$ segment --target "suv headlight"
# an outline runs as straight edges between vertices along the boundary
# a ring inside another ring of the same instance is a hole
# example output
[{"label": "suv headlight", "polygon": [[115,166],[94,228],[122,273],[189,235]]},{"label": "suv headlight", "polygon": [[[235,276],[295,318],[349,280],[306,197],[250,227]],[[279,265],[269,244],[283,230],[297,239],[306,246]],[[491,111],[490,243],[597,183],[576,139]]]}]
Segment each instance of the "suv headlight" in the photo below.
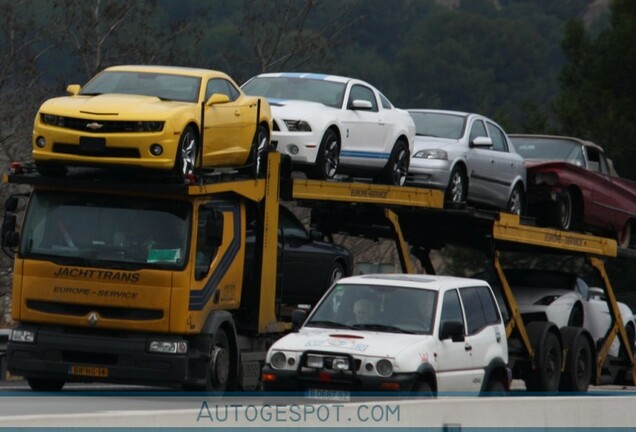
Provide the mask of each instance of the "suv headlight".
[{"label": "suv headlight", "polygon": [[382,359],[378,361],[376,365],[376,369],[379,375],[386,377],[391,376],[393,372],[393,366],[390,360],[384,359]]},{"label": "suv headlight", "polygon": [[282,369],[285,367],[287,358],[286,357],[284,353],[279,351],[280,352],[275,352],[272,356],[270,361],[273,368],[278,369]]},{"label": "suv headlight", "polygon": [[439,149],[423,149],[425,150],[420,150],[416,152],[414,156],[415,158],[432,159],[437,159],[446,160],[448,159],[448,155],[446,151]]}]

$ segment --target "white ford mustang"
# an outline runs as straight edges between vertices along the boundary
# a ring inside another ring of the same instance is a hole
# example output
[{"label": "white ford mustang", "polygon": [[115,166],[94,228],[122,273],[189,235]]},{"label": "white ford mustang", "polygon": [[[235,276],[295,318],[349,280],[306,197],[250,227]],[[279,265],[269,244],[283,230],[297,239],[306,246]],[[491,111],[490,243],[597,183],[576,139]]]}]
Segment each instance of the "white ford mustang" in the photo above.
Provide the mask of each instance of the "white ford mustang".
[{"label": "white ford mustang", "polygon": [[319,179],[331,179],[337,174],[369,176],[383,183],[403,185],[406,179],[415,132],[414,122],[407,112],[394,107],[389,100],[376,89],[364,81],[338,76],[307,73],[269,73],[255,76],[241,87],[246,94],[268,97],[274,119],[272,143],[279,152],[290,155],[295,167],[306,172],[309,177]]}]

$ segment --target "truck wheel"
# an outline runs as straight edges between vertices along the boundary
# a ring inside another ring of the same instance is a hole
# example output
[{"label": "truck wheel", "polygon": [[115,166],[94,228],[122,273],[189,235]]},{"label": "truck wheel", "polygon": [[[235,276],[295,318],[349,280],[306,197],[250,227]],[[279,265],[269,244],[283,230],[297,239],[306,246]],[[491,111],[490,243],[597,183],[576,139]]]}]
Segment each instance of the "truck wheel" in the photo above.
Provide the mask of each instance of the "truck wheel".
[{"label": "truck wheel", "polygon": [[214,392],[224,392],[227,388],[230,376],[230,347],[227,335],[224,330],[219,328],[214,337],[214,342],[211,355],[206,372],[206,390]]},{"label": "truck wheel", "polygon": [[564,340],[568,347],[565,368],[562,375],[559,389],[562,391],[575,392],[586,392],[591,382],[592,376],[592,349],[587,339],[580,328],[565,327],[561,330]]},{"label": "truck wheel", "polygon": [[558,337],[554,332],[549,330],[549,324],[544,322],[537,322],[528,324],[527,329],[535,354],[535,368],[528,367],[525,378],[526,387],[528,391],[539,392],[558,392],[561,375],[562,353],[562,348]]},{"label": "truck wheel", "polygon": [[31,389],[35,391],[39,391],[56,392],[61,390],[65,384],[65,381],[61,380],[52,379],[32,378],[27,378],[27,381]]}]

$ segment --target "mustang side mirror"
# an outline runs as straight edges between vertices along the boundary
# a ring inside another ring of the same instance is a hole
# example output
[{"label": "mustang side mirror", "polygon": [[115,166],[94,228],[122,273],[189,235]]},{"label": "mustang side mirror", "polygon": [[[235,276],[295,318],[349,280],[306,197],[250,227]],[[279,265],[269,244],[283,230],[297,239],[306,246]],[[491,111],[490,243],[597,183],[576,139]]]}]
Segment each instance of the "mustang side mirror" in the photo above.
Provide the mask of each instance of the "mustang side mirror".
[{"label": "mustang side mirror", "polygon": [[372,110],[373,107],[371,102],[369,101],[356,99],[354,100],[353,100],[350,106],[350,109],[357,110]]}]

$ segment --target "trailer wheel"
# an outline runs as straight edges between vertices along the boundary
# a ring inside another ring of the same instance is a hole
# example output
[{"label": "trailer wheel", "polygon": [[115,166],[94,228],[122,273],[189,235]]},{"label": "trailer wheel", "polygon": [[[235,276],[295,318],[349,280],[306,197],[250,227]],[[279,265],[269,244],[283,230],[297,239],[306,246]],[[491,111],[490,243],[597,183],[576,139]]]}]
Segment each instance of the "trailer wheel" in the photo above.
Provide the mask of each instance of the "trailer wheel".
[{"label": "trailer wheel", "polygon": [[564,371],[561,378],[560,390],[572,392],[586,392],[591,382],[593,370],[592,357],[592,349],[587,338],[580,328],[565,327],[561,330],[564,340],[568,347]]},{"label": "trailer wheel", "polygon": [[32,390],[37,391],[56,392],[61,390],[65,384],[64,380],[49,379],[35,378],[27,378],[27,382]]},{"label": "trailer wheel", "polygon": [[206,372],[206,391],[222,392],[227,389],[230,376],[230,347],[228,338],[226,333],[223,329],[219,328],[214,337],[214,342],[211,355]]},{"label": "trailer wheel", "polygon": [[536,354],[535,359],[535,369],[528,368],[525,378],[525,381],[527,390],[537,392],[558,392],[561,375],[562,353],[562,348],[558,337],[555,333],[549,329],[550,324],[543,322],[537,322],[528,324],[527,329],[533,347]]}]

